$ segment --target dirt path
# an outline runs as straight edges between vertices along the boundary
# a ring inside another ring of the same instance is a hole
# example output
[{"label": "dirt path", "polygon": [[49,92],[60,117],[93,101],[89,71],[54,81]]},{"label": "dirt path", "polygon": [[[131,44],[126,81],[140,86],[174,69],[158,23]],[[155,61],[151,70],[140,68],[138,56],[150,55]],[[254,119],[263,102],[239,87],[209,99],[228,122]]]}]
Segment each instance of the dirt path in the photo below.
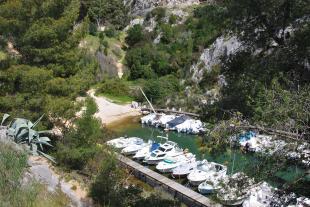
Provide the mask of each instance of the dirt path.
[{"label": "dirt path", "polygon": [[107,99],[103,97],[101,97],[95,96],[95,92],[92,88],[88,93],[90,97],[94,98],[95,102],[96,102],[98,107],[98,112],[94,115],[99,118],[100,118],[102,122],[104,125],[108,125],[114,122],[119,121],[128,117],[137,116],[141,115],[140,109],[136,109],[132,108],[130,104],[125,105],[121,105],[113,103]]},{"label": "dirt path", "polygon": [[67,181],[63,178],[55,171],[53,167],[45,158],[37,156],[30,156],[28,160],[29,170],[29,176],[37,181],[46,185],[49,191],[54,192],[59,188],[71,201],[71,206],[82,207],[87,207],[92,206],[91,199],[87,197],[87,190],[81,187],[81,186],[76,180],[71,180]]}]

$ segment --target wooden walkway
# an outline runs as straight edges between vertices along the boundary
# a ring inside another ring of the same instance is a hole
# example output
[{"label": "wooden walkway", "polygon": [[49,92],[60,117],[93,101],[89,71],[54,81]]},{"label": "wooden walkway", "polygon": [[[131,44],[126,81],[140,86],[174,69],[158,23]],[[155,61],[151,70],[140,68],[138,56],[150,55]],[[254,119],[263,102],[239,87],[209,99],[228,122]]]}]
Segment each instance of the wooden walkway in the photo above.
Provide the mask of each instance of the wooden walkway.
[{"label": "wooden walkway", "polygon": [[179,200],[189,206],[194,207],[216,207],[223,206],[219,204],[196,192],[174,181],[152,170],[147,168],[136,162],[122,155],[118,154],[117,157],[119,161],[120,165],[126,168],[132,172],[134,176],[147,183],[154,187],[159,186]]},{"label": "wooden walkway", "polygon": [[[179,111],[164,109],[153,109],[157,112],[169,113],[178,114],[182,114],[194,117],[198,117],[197,118],[201,115],[197,114],[188,112]],[[141,108],[141,111],[147,111],[152,112],[152,109],[148,108]]]}]

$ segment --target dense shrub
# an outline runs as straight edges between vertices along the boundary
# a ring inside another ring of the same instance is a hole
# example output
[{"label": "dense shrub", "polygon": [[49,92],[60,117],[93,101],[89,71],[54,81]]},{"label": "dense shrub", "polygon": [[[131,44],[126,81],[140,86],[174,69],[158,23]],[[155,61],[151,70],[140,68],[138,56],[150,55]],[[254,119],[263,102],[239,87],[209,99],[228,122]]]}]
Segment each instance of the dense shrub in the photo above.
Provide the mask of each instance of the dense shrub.
[{"label": "dense shrub", "polygon": [[124,96],[124,95],[128,96],[130,92],[129,88],[127,83],[121,79],[116,78],[114,79],[106,79],[98,86],[97,93],[107,94],[111,95],[120,96]]},{"label": "dense shrub", "polygon": [[[160,194],[156,193],[152,193],[151,195],[146,197],[141,194],[142,190],[134,186],[126,184],[124,181],[124,175],[122,170],[117,164],[116,158],[110,154],[106,154],[100,166],[100,171],[95,180],[92,184],[90,190],[90,195],[94,200],[94,201],[102,206],[117,206],[121,207],[134,206],[141,207],[145,206],[166,207],[175,207],[180,206],[180,203],[172,199],[165,198]],[[127,187],[124,186],[127,185]]]},{"label": "dense shrub", "polygon": [[166,76],[156,79],[152,79],[146,82],[145,83],[143,87],[144,91],[150,100],[151,99],[153,102],[158,103],[164,100],[170,96],[179,92],[181,89],[179,82],[179,80],[175,77],[171,75],[167,76]]},{"label": "dense shrub", "polygon": [[86,110],[81,117],[74,122],[75,126],[72,126],[64,135],[64,139],[62,142],[58,142],[57,146],[57,150],[55,153],[56,159],[58,160],[59,164],[70,169],[76,169],[80,170],[83,169],[90,159],[94,158],[96,154],[100,152],[97,145],[97,140],[104,138],[104,132],[102,126],[101,121],[93,117],[93,114],[97,111],[97,107],[93,100],[89,98],[86,101]]},{"label": "dense shrub", "polygon": [[138,25],[135,25],[131,28],[128,30],[128,36],[126,38],[126,43],[130,46],[132,46],[139,42],[143,40],[144,35],[143,34],[143,30],[141,25],[137,24]]}]

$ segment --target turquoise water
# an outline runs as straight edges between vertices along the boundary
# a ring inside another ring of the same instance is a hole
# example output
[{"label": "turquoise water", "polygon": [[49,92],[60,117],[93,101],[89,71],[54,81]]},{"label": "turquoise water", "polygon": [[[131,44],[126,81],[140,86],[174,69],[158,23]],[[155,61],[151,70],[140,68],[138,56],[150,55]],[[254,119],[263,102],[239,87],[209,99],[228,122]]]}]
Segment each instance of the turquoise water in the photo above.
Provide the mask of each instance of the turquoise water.
[{"label": "turquoise water", "polygon": [[[172,132],[166,132],[161,129],[156,128],[147,126],[142,126],[139,122],[139,118],[135,117],[130,119],[125,122],[119,123],[112,127],[114,132],[119,136],[133,136],[140,137],[147,141],[147,140],[152,139],[152,140],[161,141],[157,136],[168,136],[170,140],[176,142],[181,148],[186,149],[186,148],[191,152],[196,155],[196,158],[201,159],[205,158],[209,161],[212,161],[226,165],[228,168],[228,173],[235,173],[241,171],[248,172],[256,169],[254,165],[261,161],[252,154],[247,154],[241,153],[240,149],[230,149],[225,152],[212,155],[207,153],[203,155],[199,150],[199,137],[195,135],[190,135],[182,133]],[[293,180],[297,177],[303,174],[305,170],[298,167],[294,165],[289,165],[286,169],[276,172],[277,177],[276,179],[266,180],[273,185],[276,186],[289,182]]]}]

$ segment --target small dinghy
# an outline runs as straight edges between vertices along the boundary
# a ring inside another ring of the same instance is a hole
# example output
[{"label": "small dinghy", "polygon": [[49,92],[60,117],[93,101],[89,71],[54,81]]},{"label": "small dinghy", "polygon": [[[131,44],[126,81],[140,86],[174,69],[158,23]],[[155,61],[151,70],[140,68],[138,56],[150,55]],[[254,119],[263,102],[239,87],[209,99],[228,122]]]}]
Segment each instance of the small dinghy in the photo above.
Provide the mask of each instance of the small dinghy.
[{"label": "small dinghy", "polygon": [[172,173],[172,177],[175,178],[181,178],[185,177],[189,174],[194,170],[197,168],[197,163],[196,161],[192,161],[188,163],[183,163],[178,166],[177,167],[173,169]]},{"label": "small dinghy", "polygon": [[158,143],[153,143],[149,146],[145,146],[141,149],[137,151],[135,155],[134,154],[133,158],[138,160],[142,160],[147,156],[149,156],[151,152],[156,150],[161,145]]},{"label": "small dinghy", "polygon": [[175,157],[167,158],[166,158],[162,161],[161,161],[157,164],[156,169],[161,172],[164,173],[172,172],[173,170],[173,169],[182,164],[185,164],[190,162],[195,161],[195,155],[194,155],[191,153],[186,153]]},{"label": "small dinghy", "polygon": [[227,171],[227,167],[223,165],[217,163],[211,162],[206,161],[208,160],[204,160],[197,164],[197,169],[196,169],[190,173],[187,177],[191,185],[196,186],[197,186],[204,181],[210,177],[214,176],[225,175]]},{"label": "small dinghy", "polygon": [[254,184],[254,180],[250,178],[243,173],[237,173],[230,176],[225,176],[219,183],[219,188],[217,191],[217,198],[223,205],[232,206],[240,206],[249,196],[250,189]]}]

